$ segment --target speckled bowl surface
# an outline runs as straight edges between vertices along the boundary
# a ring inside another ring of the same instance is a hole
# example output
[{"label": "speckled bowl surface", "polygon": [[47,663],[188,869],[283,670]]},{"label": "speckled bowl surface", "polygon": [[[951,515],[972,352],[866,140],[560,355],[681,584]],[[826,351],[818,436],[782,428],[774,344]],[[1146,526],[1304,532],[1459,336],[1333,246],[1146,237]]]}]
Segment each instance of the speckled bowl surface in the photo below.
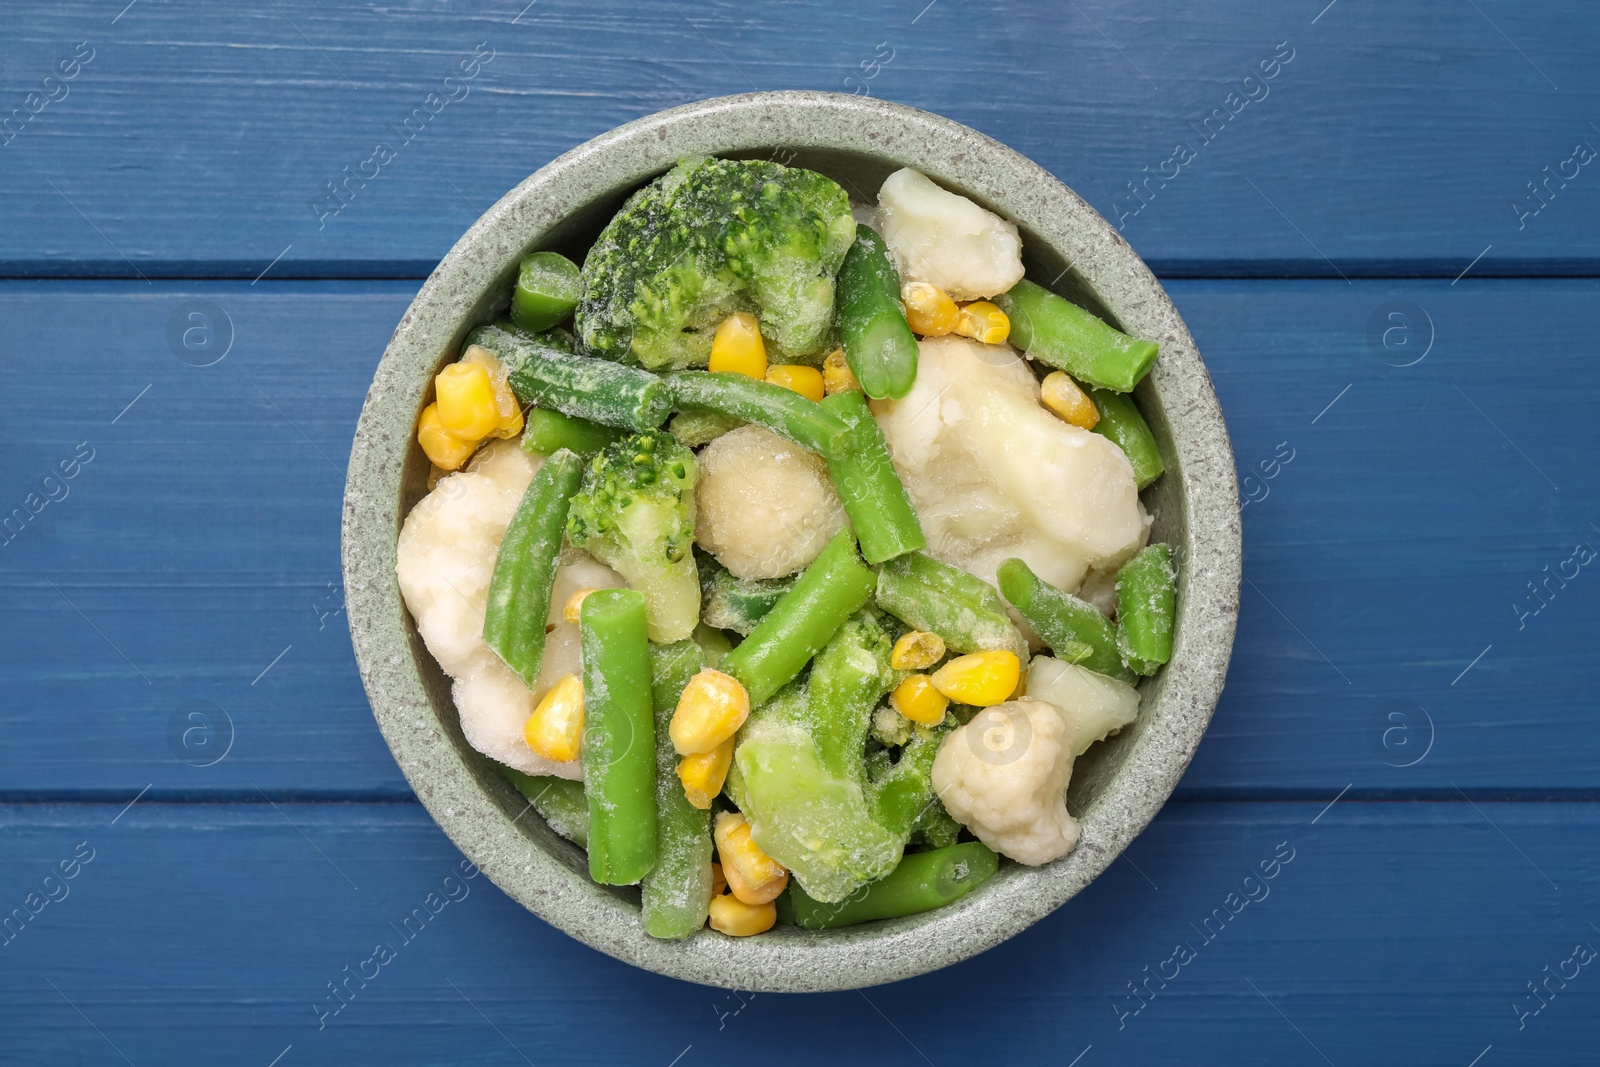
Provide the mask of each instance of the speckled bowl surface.
[{"label": "speckled bowl surface", "polygon": [[[762,991],[821,991],[873,985],[932,971],[999,944],[1060,906],[1105,869],[1166,801],[1201,740],[1222,688],[1234,636],[1241,568],[1240,513],[1231,447],[1215,394],[1190,334],[1153,274],[1105,219],[1037,164],[967,126],[915,109],[867,98],[817,92],[775,92],[733,96],[690,104],[633,121],[566,153],[511,190],[466,233],[430,276],[401,321],[376,371],[353,442],[344,502],[343,564],[348,613],[357,660],[378,724],[412,788],[444,831],[493,882],[544,920],[601,951],[655,972],[712,985]],[[1005,863],[996,878],[956,904],[922,915],[820,934],[781,927],[761,936],[735,940],[706,930],[679,943],[652,940],[640,926],[636,890],[602,887],[589,880],[583,851],[553,833],[488,761],[465,743],[446,678],[423,645],[400,597],[395,572],[396,540],[404,516],[424,493],[428,466],[412,430],[438,368],[455,358],[463,335],[507,306],[518,260],[533,249],[555,249],[581,261],[584,250],[628,193],[690,154],[770,159],[818,170],[840,181],[855,199],[872,201],[884,177],[906,165],[1014,220],[1022,231],[1027,274],[1101,314],[1130,334],[1160,340],[1161,358],[1135,393],[1167,460],[1167,473],[1143,495],[1156,520],[1152,538],[1173,544],[1180,570],[1173,662],[1145,683],[1139,720],[1077,761],[1068,799],[1083,831],[1075,851],[1040,869]]]}]

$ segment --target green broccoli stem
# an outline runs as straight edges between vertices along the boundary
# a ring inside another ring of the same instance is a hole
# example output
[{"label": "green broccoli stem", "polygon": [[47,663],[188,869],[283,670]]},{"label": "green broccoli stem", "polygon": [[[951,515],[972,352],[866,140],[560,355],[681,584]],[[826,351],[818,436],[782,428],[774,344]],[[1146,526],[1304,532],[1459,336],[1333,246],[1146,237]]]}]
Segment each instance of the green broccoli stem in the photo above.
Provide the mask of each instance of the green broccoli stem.
[{"label": "green broccoli stem", "polygon": [[508,380],[519,402],[555,409],[569,415],[605,425],[638,431],[660,427],[672,410],[669,393],[661,378],[639,369],[571,353],[497,325],[476,328],[467,337],[466,344],[484,346],[509,368]]},{"label": "green broccoli stem", "polygon": [[969,842],[905,856],[894,870],[875,882],[868,883],[839,903],[825,903],[810,897],[798,883],[792,883],[777,900],[778,921],[812,930],[822,930],[922,913],[951,903],[973,892],[997,873],[1000,857],[979,842]]},{"label": "green broccoli stem", "polygon": [[1005,294],[994,297],[994,302],[1010,317],[1010,344],[1027,352],[1030,358],[1065,371],[1082,382],[1121,393],[1130,392],[1150,370],[1160,351],[1156,342],[1138,339],[1118,331],[1088,311],[1024,278]]},{"label": "green broccoli stem", "polygon": [[900,305],[900,280],[882,238],[872,228],[857,224],[856,237],[840,267],[837,284],[837,302],[840,333],[848,364],[868,397],[901,399],[910,392],[917,374],[919,347]]},{"label": "green broccoli stem", "polygon": [[1165,469],[1158,446],[1152,433],[1131,396],[1091,387],[1088,392],[1099,413],[1099,418],[1093,429],[1108,438],[1120,448],[1130,462],[1138,488],[1143,489],[1158,479]]},{"label": "green broccoli stem", "polygon": [[867,562],[874,565],[925,547],[926,539],[908,495],[892,463],[885,438],[872,415],[863,393],[851,390],[825,397],[820,406],[843,420],[852,431],[842,450],[824,455],[831,476]]},{"label": "green broccoli stem", "polygon": [[1123,659],[1132,670],[1141,675],[1150,675],[1171,659],[1175,618],[1175,575],[1170,548],[1164,544],[1150,544],[1140,551],[1119,570],[1115,583],[1118,618],[1118,646]]},{"label": "green broccoli stem", "polygon": [[831,455],[840,449],[851,428],[843,420],[817,403],[789,389],[740,374],[724,372],[681,371],[662,378],[669,388],[673,405],[681,409],[714,412],[759,425],[823,456]]},{"label": "green broccoli stem", "polygon": [[657,862],[656,746],[651,670],[644,598],[630,589],[599,590],[584,598],[580,611],[580,643],[583,668],[584,718],[582,745],[585,793],[589,808],[589,865],[591,877],[600,884],[623,885],[638,883]]},{"label": "green broccoli stem", "polygon": [[549,455],[564,447],[581,456],[593,455],[619,436],[617,428],[601,425],[584,419],[566,415],[551,409],[534,407],[526,413],[521,447],[529,453]]},{"label": "green broccoli stem", "polygon": [[668,645],[652,645],[650,649],[656,734],[657,861],[641,882],[642,923],[647,933],[659,939],[685,939],[705,925],[712,891],[712,858],[711,811],[698,809],[689,802],[676,771],[678,756],[667,732],[679,698],[688,681],[705,665],[704,652],[691,640]]},{"label": "green broccoli stem", "polygon": [[794,678],[844,623],[870,599],[874,586],[874,573],[862,563],[849,530],[836,535],[744,641],[723,659],[721,669],[744,685],[753,706],[762,705]]},{"label": "green broccoli stem", "polygon": [[884,562],[877,576],[876,604],[915,629],[937,633],[951,650],[961,653],[1001,649],[1013,651],[1022,660],[1027,660],[1027,645],[1008,615],[997,593],[979,578],[937,561],[918,551]]},{"label": "green broccoli stem", "polygon": [[1123,665],[1118,649],[1116,626],[1091,604],[1042,581],[1022,559],[1012,558],[1003,562],[997,570],[1001,593],[1024,617],[1058,658],[1066,662],[1077,662],[1098,673],[1131,681],[1133,676]]},{"label": "green broccoli stem", "polygon": [[531,776],[506,766],[501,766],[501,771],[556,833],[582,847],[588,847],[589,812],[583,782],[551,776]]},{"label": "green broccoli stem", "polygon": [[530,690],[534,688],[540,673],[552,587],[565,530],[570,498],[579,486],[583,468],[583,459],[565,448],[549,456],[534,475],[500,543],[488,591],[482,635],[486,645],[497,654]]},{"label": "green broccoli stem", "polygon": [[560,254],[549,250],[532,253],[522,261],[512,299],[510,314],[516,324],[526,330],[541,331],[551,328],[566,319],[577,305],[581,292],[579,266]]}]

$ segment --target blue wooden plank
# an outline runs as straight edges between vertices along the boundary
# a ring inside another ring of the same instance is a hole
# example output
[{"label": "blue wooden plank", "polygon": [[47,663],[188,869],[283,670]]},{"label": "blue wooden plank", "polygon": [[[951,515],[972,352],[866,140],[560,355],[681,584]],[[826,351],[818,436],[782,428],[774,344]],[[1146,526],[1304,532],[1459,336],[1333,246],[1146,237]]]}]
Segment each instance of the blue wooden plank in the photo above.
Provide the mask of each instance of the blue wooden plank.
[{"label": "blue wooden plank", "polygon": [[[1009,143],[1057,174],[1123,228],[1135,246],[1167,273],[1432,273],[1453,276],[1482,253],[1477,272],[1592,271],[1600,261],[1600,184],[1574,156],[1575,145],[1599,146],[1600,89],[1588,75],[1600,28],[1585,2],[1389,5],[1248,0],[1149,11],[1093,0],[1067,8],[1004,2],[973,13],[953,3],[739,5],[728,0],[664,6],[632,0],[464,8],[419,0],[355,7],[290,0],[247,11],[190,1],[124,6],[74,0],[17,13],[0,48],[0,143],[0,197],[14,223],[0,230],[0,273],[253,276],[269,265],[285,276],[421,276],[486,206],[536,168],[584,139],[667,105],[759,88],[861,91],[949,115]],[[45,83],[60,62],[75,76]],[[327,201],[329,181],[348,191]]]},{"label": "blue wooden plank", "polygon": [[[1600,616],[1600,583],[1585,565],[1562,587],[1558,574],[1579,542],[1600,547],[1593,411],[1600,407],[1600,378],[1587,354],[1595,281],[1472,281],[1452,285],[1444,282],[1181,282],[1170,286],[1211,367],[1253,501],[1245,509],[1246,586],[1235,658],[1219,712],[1179,793],[1192,797],[1330,796],[1349,783],[1362,793],[1456,797],[1455,786],[1502,795],[1591,795],[1600,748],[1589,696],[1598,680],[1591,635]],[[343,461],[367,380],[411,287],[392,283],[169,284],[20,282],[0,286],[0,383],[11,409],[0,429],[4,512],[48,497],[42,479],[87,440],[95,455],[0,553],[0,582],[13,609],[0,618],[0,672],[7,680],[0,785],[10,797],[127,796],[151,784],[157,796],[255,796],[256,787],[304,796],[404,796],[407,790],[374,727],[351,658],[339,602],[337,541]],[[201,300],[225,310],[235,349],[210,368],[182,363],[167,345],[168,322],[184,323]],[[1434,345],[1415,366],[1386,315],[1397,300],[1422,309],[1412,343]],[[202,768],[228,737],[221,709],[235,742],[223,761]]]},{"label": "blue wooden plank", "polygon": [[[1385,804],[1172,804],[1103,877],[1058,912],[1003,946],[942,972],[862,993],[740,996],[648,975],[585,948],[530,916],[480,877],[464,878],[459,855],[415,805],[240,804],[34,805],[0,807],[0,906],[40,909],[0,950],[0,1022],[6,1062],[260,1063],[415,1062],[464,1064],[678,1062],[1049,1063],[1451,1063],[1486,1063],[1589,1062],[1600,1031],[1595,966],[1572,961],[1600,949],[1594,918],[1600,906],[1599,812],[1592,803]],[[65,860],[74,878],[45,878]]]}]

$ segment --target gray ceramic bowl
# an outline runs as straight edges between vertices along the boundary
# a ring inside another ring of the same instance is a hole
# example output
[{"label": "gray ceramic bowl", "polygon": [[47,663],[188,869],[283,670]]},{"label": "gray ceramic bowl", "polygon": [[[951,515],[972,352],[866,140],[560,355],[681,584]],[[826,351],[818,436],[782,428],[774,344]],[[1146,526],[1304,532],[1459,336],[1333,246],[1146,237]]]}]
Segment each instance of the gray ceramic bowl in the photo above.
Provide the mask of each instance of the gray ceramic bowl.
[{"label": "gray ceramic bowl", "polygon": [[[426,281],[392,337],[367,397],[352,446],[343,523],[343,575],[355,652],[378,724],[413,789],[443,830],[491,880],[541,918],[591,946],[643,968],[696,982],[758,991],[816,991],[868,986],[935,970],[998,944],[1057,908],[1103,871],[1164,804],[1197,747],[1221,691],[1233,641],[1240,577],[1240,516],[1231,448],[1218,404],[1195,345],[1172,303],[1142,261],[1100,215],[1038,165],[970,128],[924,112],[867,98],[811,91],[740,95],[690,104],[631,122],[560,156],[511,191],[469,230]],[[734,940],[706,930],[681,944],[653,940],[640,927],[636,892],[591,883],[582,852],[552,832],[492,766],[463,740],[446,678],[421,642],[401,600],[395,576],[395,546],[402,518],[423,493],[428,466],[411,432],[439,367],[455,358],[462,336],[506,307],[519,259],[533,249],[555,249],[581,260],[584,249],[628,193],[690,154],[769,158],[826,172],[862,200],[872,200],[884,176],[910,165],[1018,223],[1028,271],[1136,336],[1159,339],[1162,355],[1136,395],[1161,445],[1168,471],[1144,496],[1155,517],[1154,538],[1174,545],[1180,565],[1176,643],[1171,665],[1145,683],[1139,721],[1077,762],[1068,801],[1083,830],[1073,853],[1040,869],[1007,863],[991,882],[959,903],[928,914],[819,934],[782,927],[759,937]]]}]

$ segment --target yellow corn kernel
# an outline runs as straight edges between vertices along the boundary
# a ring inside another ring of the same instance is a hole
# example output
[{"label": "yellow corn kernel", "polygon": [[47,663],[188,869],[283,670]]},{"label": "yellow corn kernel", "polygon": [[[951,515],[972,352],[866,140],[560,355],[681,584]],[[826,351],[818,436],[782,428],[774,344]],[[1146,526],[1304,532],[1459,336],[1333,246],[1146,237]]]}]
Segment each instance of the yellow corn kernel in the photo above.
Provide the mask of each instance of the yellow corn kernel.
[{"label": "yellow corn kernel", "polygon": [[709,752],[682,757],[676,771],[684,790],[685,796],[691,805],[701,810],[709,810],[712,801],[722,790],[730,766],[734,748],[734,739],[731,737]]},{"label": "yellow corn kernel", "polygon": [[1064,371],[1052,371],[1041,383],[1041,401],[1046,407],[1065,421],[1087,430],[1093,429],[1099,420],[1099,412],[1092,399]]},{"label": "yellow corn kernel", "polygon": [[591,587],[586,587],[578,590],[571,594],[563,606],[562,616],[565,621],[575,623],[580,622],[580,609],[584,599],[598,590]]},{"label": "yellow corn kernel", "polygon": [[522,408],[509,384],[508,369],[485,346],[473,345],[462,355],[461,362],[483,367],[489,377],[494,395],[498,420],[491,435],[497,438],[510,438],[522,433],[524,422]]},{"label": "yellow corn kernel", "polygon": [[524,725],[524,739],[534,752],[555,762],[568,762],[579,757],[584,715],[583,690],[581,682],[576,675],[567,674],[557,681],[541,700]]},{"label": "yellow corn kernel", "polygon": [[760,333],[758,318],[750,312],[739,312],[729,316],[719,325],[713,338],[708,367],[708,371],[741,373],[759,380],[765,378],[768,366],[764,343]]},{"label": "yellow corn kernel", "polygon": [[964,704],[986,707],[1004,702],[1016,691],[1020,678],[1020,662],[1016,654],[1008,650],[993,650],[964,655],[949,661],[932,676],[932,685],[952,701]]},{"label": "yellow corn kernel", "polygon": [[727,891],[727,883],[720,863],[714,862],[710,865],[712,869],[712,897],[720,896]]},{"label": "yellow corn kernel", "polygon": [[440,421],[436,404],[430,404],[423,411],[419,419],[417,434],[419,444],[432,463],[445,471],[455,471],[467,462],[477,449],[477,442],[462,440],[445,429]]},{"label": "yellow corn kernel", "polygon": [[929,727],[938,726],[943,720],[950,700],[936,688],[927,674],[909,674],[890,695],[890,704],[897,712],[910,721]]},{"label": "yellow corn kernel", "polygon": [[825,394],[825,385],[822,373],[815,368],[803,365],[780,364],[769,366],[765,377],[766,381],[793,391],[814,401],[821,401]]},{"label": "yellow corn kernel", "polygon": [[923,670],[934,665],[944,656],[946,649],[944,641],[935,633],[913,630],[901,636],[893,647],[891,655],[891,668],[908,670]]},{"label": "yellow corn kernel", "polygon": [[763,904],[775,899],[788,883],[788,870],[762,851],[752,839],[748,822],[741,813],[724,811],[717,816],[714,831],[714,838],[722,868],[730,890],[739,901],[748,904]]},{"label": "yellow corn kernel", "polygon": [[754,905],[747,904],[730,895],[725,894],[712,897],[709,907],[709,924],[712,929],[729,936],[740,937],[756,935],[768,931],[776,922],[776,909],[773,903]]},{"label": "yellow corn kernel", "polygon": [[823,369],[824,393],[828,395],[850,391],[861,391],[861,387],[849,365],[843,347],[831,351],[824,360]]},{"label": "yellow corn kernel", "polygon": [[902,287],[901,297],[905,307],[907,323],[916,334],[923,336],[942,336],[951,333],[958,321],[959,311],[954,301],[942,290],[928,282],[905,282]]},{"label": "yellow corn kernel", "polygon": [[435,378],[436,404],[441,425],[459,439],[477,441],[494,431],[500,419],[491,379],[483,367],[475,364],[458,362],[445,367]]},{"label": "yellow corn kernel", "polygon": [[975,301],[961,307],[952,332],[974,339],[986,344],[1002,344],[1008,339],[1010,331],[1009,317],[998,307],[990,301]]},{"label": "yellow corn kernel", "polygon": [[680,696],[669,726],[669,735],[678,754],[686,756],[710,752],[734,736],[749,715],[750,705],[748,694],[742,685],[730,675],[708,668],[692,677]]}]

